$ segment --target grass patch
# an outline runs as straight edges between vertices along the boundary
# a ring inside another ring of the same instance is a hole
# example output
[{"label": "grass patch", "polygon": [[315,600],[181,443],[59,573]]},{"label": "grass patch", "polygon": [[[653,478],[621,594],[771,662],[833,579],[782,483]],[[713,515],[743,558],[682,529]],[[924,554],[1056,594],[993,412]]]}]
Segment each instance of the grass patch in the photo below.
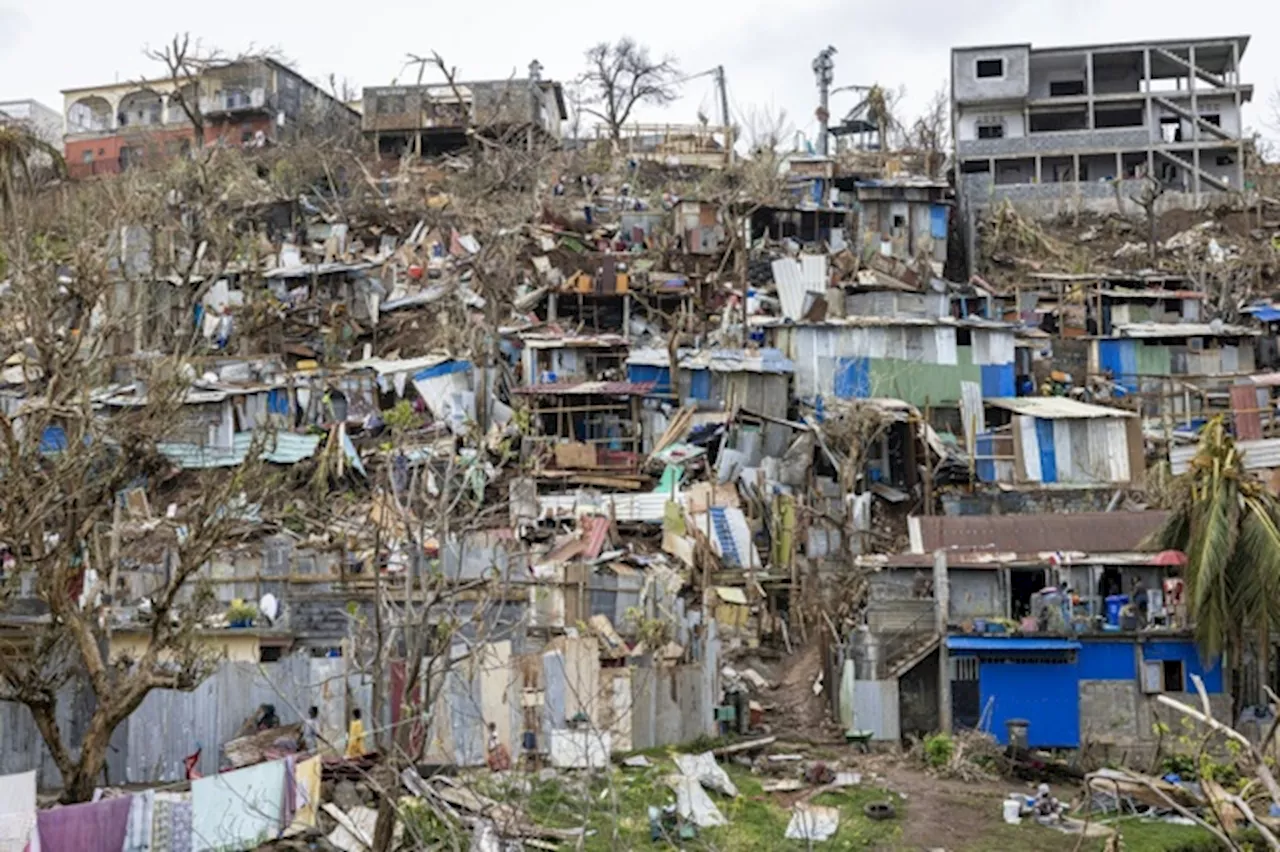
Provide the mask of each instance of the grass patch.
[{"label": "grass patch", "polygon": [[[1124,852],[1217,852],[1219,847],[1215,838],[1202,828],[1129,818],[1106,824],[1121,831]],[[1041,852],[1069,852],[1074,849],[1078,838],[1042,827],[1025,819],[1020,825],[993,823],[988,836],[981,841],[966,848],[963,852],[1006,852],[1013,849],[1035,849]],[[1081,848],[1090,852],[1099,852],[1105,847],[1105,839],[1097,838],[1089,841]]]},{"label": "grass patch", "polygon": [[[584,848],[590,852],[640,848],[700,850],[768,850],[772,852],[789,852],[808,849],[806,842],[783,839],[791,811],[781,806],[776,795],[763,793],[761,779],[740,766],[724,765],[740,792],[732,801],[712,791],[708,794],[729,822],[727,826],[699,830],[695,840],[663,839],[654,844],[650,839],[648,809],[675,803],[674,792],[665,784],[665,777],[675,772],[674,764],[660,757],[653,767],[641,770],[613,769],[609,775],[565,775],[549,781],[533,780],[531,789],[520,797],[529,816],[546,825],[563,828],[585,825],[596,832],[585,840]],[[812,803],[841,809],[841,822],[836,836],[819,847],[827,850],[893,849],[900,837],[905,801],[879,788],[858,786],[825,793],[814,798]],[[890,800],[899,814],[895,820],[873,821],[863,814],[864,804]]]}]

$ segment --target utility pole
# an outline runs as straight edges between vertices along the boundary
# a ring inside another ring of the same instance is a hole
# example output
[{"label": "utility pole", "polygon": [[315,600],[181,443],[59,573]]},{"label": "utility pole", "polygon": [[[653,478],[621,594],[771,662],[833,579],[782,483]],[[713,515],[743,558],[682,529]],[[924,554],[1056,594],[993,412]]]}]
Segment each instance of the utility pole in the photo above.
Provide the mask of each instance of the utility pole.
[{"label": "utility pole", "polygon": [[828,144],[829,100],[830,88],[834,78],[834,63],[833,58],[837,50],[832,46],[828,46],[820,52],[813,62],[812,67],[816,77],[820,96],[820,104],[816,114],[819,122],[818,153],[825,157],[828,153]]},{"label": "utility pole", "polygon": [[727,87],[724,66],[720,64],[714,71],[715,80],[718,90],[725,141],[727,161],[731,166],[734,158],[734,142],[728,104]]}]

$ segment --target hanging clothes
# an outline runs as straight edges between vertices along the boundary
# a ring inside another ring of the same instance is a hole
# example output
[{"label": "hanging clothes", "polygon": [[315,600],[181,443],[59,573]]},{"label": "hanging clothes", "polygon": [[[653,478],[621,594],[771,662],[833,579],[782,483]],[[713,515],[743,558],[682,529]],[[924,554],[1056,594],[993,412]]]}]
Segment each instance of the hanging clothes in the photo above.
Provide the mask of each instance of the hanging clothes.
[{"label": "hanging clothes", "polygon": [[133,795],[128,819],[125,842],[121,852],[152,852],[152,844],[154,820],[155,791],[147,790]]},{"label": "hanging clothes", "polygon": [[38,812],[38,823],[42,852],[119,852],[124,848],[133,796],[120,796],[94,802],[58,807]]},{"label": "hanging clothes", "polygon": [[280,831],[284,802],[286,761],[276,760],[200,779],[192,783],[192,832],[196,852],[215,849],[225,852],[252,849],[277,837]]},{"label": "hanging clothes", "polygon": [[321,773],[322,761],[318,755],[298,763],[295,768],[295,789],[294,816],[286,835],[298,834],[317,826],[317,814],[320,804]]},{"label": "hanging clothes", "polygon": [[0,852],[40,852],[39,834],[35,831],[37,824],[36,785],[36,771],[0,776]]},{"label": "hanging clothes", "polygon": [[193,852],[192,828],[192,808],[190,800],[186,794],[166,793],[156,793],[153,812],[152,835],[152,852]]}]

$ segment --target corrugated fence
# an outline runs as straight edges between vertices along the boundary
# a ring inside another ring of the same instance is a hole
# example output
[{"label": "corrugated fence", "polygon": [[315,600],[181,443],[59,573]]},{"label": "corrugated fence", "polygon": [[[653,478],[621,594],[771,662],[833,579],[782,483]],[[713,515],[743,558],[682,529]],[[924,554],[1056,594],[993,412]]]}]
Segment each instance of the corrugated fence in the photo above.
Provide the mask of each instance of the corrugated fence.
[{"label": "corrugated fence", "polygon": [[[369,712],[372,685],[358,673],[347,675],[347,661],[340,658],[312,658],[300,655],[269,663],[228,662],[194,691],[154,690],[113,736],[107,762],[108,783],[156,784],[181,780],[184,776],[183,758],[201,748],[198,768],[204,775],[217,772],[221,744],[239,735],[242,726],[264,702],[274,705],[282,724],[296,723],[311,705],[318,706],[323,735],[337,741],[344,735],[348,688],[351,704]],[[57,788],[62,780],[25,705],[0,702],[0,775],[37,769],[41,788]],[[59,704],[59,725],[67,742],[77,746],[92,714],[93,700],[86,685],[82,690],[66,689]]]}]

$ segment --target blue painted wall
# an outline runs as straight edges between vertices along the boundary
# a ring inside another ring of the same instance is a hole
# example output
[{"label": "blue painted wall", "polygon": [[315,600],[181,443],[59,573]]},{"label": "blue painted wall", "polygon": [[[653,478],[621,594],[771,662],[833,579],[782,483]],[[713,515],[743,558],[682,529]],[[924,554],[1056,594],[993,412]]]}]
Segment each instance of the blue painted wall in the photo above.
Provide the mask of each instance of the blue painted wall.
[{"label": "blue painted wall", "polygon": [[692,398],[700,400],[709,400],[712,398],[711,375],[710,371],[705,369],[691,371],[690,376],[690,393]]},{"label": "blue painted wall", "polygon": [[949,207],[945,205],[932,205],[930,212],[931,230],[931,236],[935,239],[947,239],[948,233]]},{"label": "blue painted wall", "polygon": [[634,383],[655,382],[655,387],[651,395],[670,395],[671,389],[670,368],[647,365],[628,365],[627,370],[628,380]]},{"label": "blue painted wall", "polygon": [[1042,661],[1030,662],[979,662],[980,709],[985,709],[990,700],[992,706],[990,730],[1000,744],[1007,745],[1008,737],[1006,722],[1011,719],[1026,719],[1029,723],[1028,742],[1031,747],[1075,748],[1079,746],[1080,736],[1077,665],[1064,655],[1061,662]]},{"label": "blue painted wall", "polygon": [[1137,676],[1134,642],[1093,642],[1085,641],[1077,654],[1078,677],[1082,680],[1135,680]]},{"label": "blue painted wall", "polygon": [[1057,482],[1056,453],[1054,442],[1054,425],[1052,420],[1036,418],[1036,431],[1040,457],[1042,482],[1047,483]]},{"label": "blue painted wall", "polygon": [[1131,339],[1098,340],[1099,363],[1102,370],[1110,370],[1115,380],[1131,393],[1136,393],[1138,389],[1137,378],[1137,345],[1139,341]]},{"label": "blue painted wall", "polygon": [[976,441],[976,451],[978,456],[985,456],[985,459],[981,459],[976,462],[976,473],[980,481],[991,483],[996,482],[995,460],[991,458],[995,453],[995,437],[993,432],[987,432],[978,434]]},{"label": "blue painted wall", "polygon": [[1206,690],[1210,693],[1220,693],[1224,691],[1223,671],[1220,661],[1215,661],[1213,665],[1206,669],[1194,643],[1189,640],[1157,640],[1142,643],[1143,660],[1182,660],[1187,681],[1183,689],[1192,690],[1190,676],[1194,674],[1202,677]]},{"label": "blue painted wall", "polygon": [[1016,390],[1014,364],[1010,363],[1002,365],[985,365],[980,367],[982,393],[984,397],[1016,397]]}]

